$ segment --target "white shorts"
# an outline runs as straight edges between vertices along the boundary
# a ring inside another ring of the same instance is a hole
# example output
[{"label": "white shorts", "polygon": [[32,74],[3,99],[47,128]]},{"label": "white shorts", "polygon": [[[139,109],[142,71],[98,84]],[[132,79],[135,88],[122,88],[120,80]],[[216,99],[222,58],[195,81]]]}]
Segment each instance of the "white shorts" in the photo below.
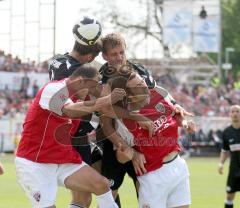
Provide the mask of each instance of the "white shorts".
[{"label": "white shorts", "polygon": [[37,208],[43,208],[51,206],[55,204],[57,189],[58,185],[65,186],[64,182],[66,178],[87,164],[83,162],[80,164],[74,164],[70,163],[66,164],[60,164],[38,163],[19,157],[16,157],[15,160],[17,179],[20,184],[23,188],[26,193],[32,204],[32,207]]},{"label": "white shorts", "polygon": [[165,164],[160,168],[154,171],[148,173],[142,176],[137,177],[140,184],[139,193],[139,208],[169,208],[181,206],[186,205],[190,205],[191,201],[189,181],[189,173],[188,168],[186,163],[183,159],[178,156],[176,159],[169,163]]}]

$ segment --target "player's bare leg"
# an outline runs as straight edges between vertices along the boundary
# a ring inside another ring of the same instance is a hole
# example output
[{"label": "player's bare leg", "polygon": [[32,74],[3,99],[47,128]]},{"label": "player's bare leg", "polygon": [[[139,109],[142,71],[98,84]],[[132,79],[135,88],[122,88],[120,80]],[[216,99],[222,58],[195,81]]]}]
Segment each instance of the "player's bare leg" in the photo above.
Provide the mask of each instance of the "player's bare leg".
[{"label": "player's bare leg", "polygon": [[71,191],[72,195],[72,201],[70,205],[70,208],[74,207],[74,205],[77,206],[86,207],[86,208],[90,207],[91,201],[92,201],[92,197],[91,193],[87,192],[73,191]]},{"label": "player's bare leg", "polygon": [[235,193],[227,193],[225,205],[225,208],[233,208],[233,201],[235,197]]},{"label": "player's bare leg", "polygon": [[66,178],[65,182],[65,186],[73,191],[80,192],[78,191],[85,193],[86,195],[89,193],[93,193],[97,195],[97,199],[99,206],[99,208],[115,207],[117,208],[118,207],[115,203],[109,187],[109,181],[104,177],[100,175],[97,171],[92,168],[88,166],[85,166],[80,169],[71,175]]}]

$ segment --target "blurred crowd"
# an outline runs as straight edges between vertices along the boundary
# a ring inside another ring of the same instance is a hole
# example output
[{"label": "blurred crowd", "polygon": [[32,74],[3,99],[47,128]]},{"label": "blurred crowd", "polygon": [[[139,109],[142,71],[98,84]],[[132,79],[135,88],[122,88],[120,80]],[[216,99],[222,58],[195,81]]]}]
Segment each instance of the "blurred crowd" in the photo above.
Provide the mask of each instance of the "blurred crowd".
[{"label": "blurred crowd", "polygon": [[[175,75],[171,73],[160,76],[156,76],[154,77],[158,84],[169,90],[169,91],[181,106],[192,112],[197,116],[218,116],[223,117],[228,116],[228,111],[229,105],[236,103],[240,103],[240,75],[235,81],[230,73],[227,79],[227,83],[223,85],[220,84],[220,80],[217,76],[213,77],[209,86],[197,85],[189,87],[187,84],[180,84]],[[9,90],[5,85],[5,89],[0,91],[0,108],[4,115],[11,111],[21,112],[25,112],[25,106],[28,105],[35,96],[39,88],[36,79],[33,85],[29,86],[29,80],[23,79],[20,91]],[[15,59],[11,54],[6,54],[0,50],[0,71],[11,72],[27,72],[48,73],[48,65],[47,61],[40,64],[36,64],[35,61],[28,61],[27,63],[23,63],[16,55]]]},{"label": "blurred crowd", "polygon": [[[153,76],[158,85],[162,86],[168,90],[180,105],[197,116],[218,117],[227,117],[228,115],[229,106],[232,104],[240,103],[240,75],[235,81],[229,72],[225,85],[222,84],[217,76],[212,77],[211,82],[209,86],[199,85],[195,85],[181,84],[175,75],[170,73],[160,76]],[[19,114],[22,118],[27,113],[28,108],[40,87],[35,79],[31,85],[28,76],[24,76],[21,81],[21,86],[19,90],[8,89],[8,86],[0,90],[0,118],[10,118],[8,117],[16,118]],[[218,151],[220,150],[221,142],[221,130],[210,130],[206,133],[200,127],[195,134],[189,136],[183,131],[180,132],[180,141],[186,153],[190,150],[195,151],[196,154],[200,154],[201,146],[212,146]],[[23,63],[16,55],[15,59],[11,54],[6,54],[2,51],[0,51],[0,71],[9,72],[22,72],[26,75],[29,72],[44,73],[48,73],[48,65],[47,61],[37,65],[34,61],[27,61],[27,63]]]},{"label": "blurred crowd", "polygon": [[35,63],[37,62],[28,60],[27,62],[22,62],[22,61],[18,56],[14,57],[13,58],[12,54],[5,54],[5,52],[1,50],[0,51],[0,71],[9,72],[29,72],[46,73],[48,70],[48,65],[47,61],[39,64],[37,64]]},{"label": "blurred crowd", "polygon": [[[33,93],[34,91],[34,89],[30,90],[30,88],[26,88],[26,89],[23,88],[19,91],[14,90],[10,90],[6,87],[4,90],[0,90],[0,118],[3,117],[14,117],[17,115],[15,114],[20,114],[25,115],[28,109],[28,108],[36,94],[37,93]],[[34,86],[36,87],[31,87],[37,89],[39,89],[38,86]]]},{"label": "blurred crowd", "polygon": [[227,82],[224,84],[220,84],[220,81],[217,75],[212,77],[211,81],[208,87],[200,84],[196,85],[190,87],[185,84],[180,84],[177,78],[172,74],[166,74],[160,77],[155,77],[159,85],[167,88],[180,105],[192,112],[197,116],[215,116],[224,117],[228,116],[229,105],[240,103],[240,77],[239,75],[235,81],[230,73],[228,76]]}]

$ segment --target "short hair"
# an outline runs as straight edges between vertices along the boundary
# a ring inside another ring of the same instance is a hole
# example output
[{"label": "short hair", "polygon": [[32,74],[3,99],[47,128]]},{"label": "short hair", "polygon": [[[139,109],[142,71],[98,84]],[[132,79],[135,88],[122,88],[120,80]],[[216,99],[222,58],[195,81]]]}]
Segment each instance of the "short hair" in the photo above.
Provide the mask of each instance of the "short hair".
[{"label": "short hair", "polygon": [[70,75],[70,79],[73,79],[80,76],[84,78],[91,79],[93,78],[99,73],[97,69],[94,67],[87,64],[83,65],[79,67]]},{"label": "short hair", "polygon": [[102,50],[102,41],[101,40],[97,41],[94,45],[84,45],[80,44],[76,41],[75,41],[73,49],[75,51],[82,55],[92,54],[94,57],[98,55]]},{"label": "short hair", "polygon": [[126,47],[126,43],[123,37],[118,33],[111,33],[102,38],[102,51],[103,53],[107,53],[107,52],[110,47],[111,49],[116,47],[122,45]]},{"label": "short hair", "polygon": [[[126,90],[127,86],[127,83],[131,76],[131,73],[125,74],[121,74],[117,72],[115,73],[109,78],[107,82],[110,86],[111,87],[111,91],[112,91],[116,88],[118,88]],[[126,97],[122,100],[121,100],[114,104],[115,105],[122,107],[126,107],[125,105],[126,101]]]}]

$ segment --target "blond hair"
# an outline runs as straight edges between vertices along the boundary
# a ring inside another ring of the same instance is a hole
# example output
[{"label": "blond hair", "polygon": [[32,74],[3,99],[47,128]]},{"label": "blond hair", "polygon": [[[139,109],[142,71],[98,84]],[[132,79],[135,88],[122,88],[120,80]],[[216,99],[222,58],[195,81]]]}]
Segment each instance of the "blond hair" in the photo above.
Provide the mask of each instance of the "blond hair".
[{"label": "blond hair", "polygon": [[108,34],[104,37],[102,39],[102,51],[103,53],[107,53],[108,49],[111,49],[116,47],[122,45],[125,47],[126,47],[126,43],[123,37],[118,33],[112,33]]}]

